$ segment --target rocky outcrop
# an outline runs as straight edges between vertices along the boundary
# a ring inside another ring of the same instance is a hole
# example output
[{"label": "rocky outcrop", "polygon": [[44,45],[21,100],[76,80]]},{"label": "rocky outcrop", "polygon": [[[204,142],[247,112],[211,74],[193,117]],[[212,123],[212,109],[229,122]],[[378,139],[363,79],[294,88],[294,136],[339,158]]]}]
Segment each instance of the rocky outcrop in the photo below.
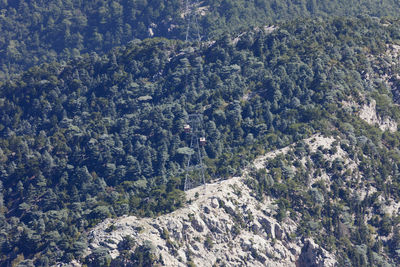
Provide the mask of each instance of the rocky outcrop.
[{"label": "rocky outcrop", "polygon": [[378,126],[382,131],[386,131],[387,130],[391,132],[393,132],[397,131],[397,126],[398,128],[397,122],[395,121],[389,117],[380,118],[377,114],[376,109],[376,101],[373,99],[371,99],[368,104],[363,105],[360,110],[359,115],[360,118],[368,123],[368,124],[373,125],[378,125]]},{"label": "rocky outcrop", "polygon": [[207,185],[206,190],[204,187],[196,188],[187,192],[187,198],[191,200],[189,205],[172,213],[155,218],[139,218],[132,216],[128,216],[116,219],[109,219],[96,226],[88,235],[90,246],[86,254],[91,254],[94,249],[102,247],[106,248],[113,259],[120,255],[119,244],[126,236],[130,236],[135,241],[136,247],[151,242],[155,254],[162,258],[164,266],[186,266],[189,260],[197,266],[212,266],[216,263],[228,266],[295,266],[304,262],[314,262],[318,263],[335,262],[334,257],[324,250],[318,250],[318,246],[311,239],[303,241],[295,237],[294,233],[297,227],[296,223],[288,217],[282,222],[278,222],[274,217],[276,206],[271,198],[261,202],[255,198],[244,183],[244,177],[236,177],[231,179]]},{"label": "rocky outcrop", "polygon": [[[114,219],[108,219],[98,225],[87,234],[89,245],[86,255],[93,255],[96,250],[108,251],[110,258],[116,258],[121,254],[124,241],[129,236],[134,246],[129,248],[132,252],[141,247],[150,248],[157,258],[162,259],[161,266],[186,266],[191,263],[200,266],[306,266],[336,266],[337,262],[334,255],[321,247],[311,238],[304,239],[296,236],[300,215],[294,211],[282,221],[278,221],[276,199],[267,196],[261,201],[245,184],[250,171],[245,169],[242,177],[236,177],[186,191],[187,205],[172,213],[155,218],[141,218],[130,216]],[[253,170],[265,168],[267,161],[281,154],[290,153],[296,158],[298,164],[312,166],[312,154],[330,163],[336,162],[342,172],[357,170],[357,157],[351,158],[343,147],[348,143],[341,141],[339,137],[330,137],[316,134],[308,138],[283,148],[265,154],[254,161]],[[318,189],[311,186],[320,180],[326,183],[328,192],[331,181],[330,174],[323,170],[317,174],[311,166],[308,173],[314,173],[306,183],[312,196],[320,205],[325,199]],[[376,113],[374,100],[364,109],[355,109],[361,117],[371,123],[380,123]],[[399,205],[388,206],[389,201],[378,198],[382,211],[390,214],[400,210]],[[365,183],[352,190],[363,200],[367,194]],[[339,222],[340,235],[349,235],[349,228],[344,224]],[[377,192],[373,186],[369,185],[368,192]],[[287,168],[296,173],[296,166],[287,166]],[[355,172],[357,179],[362,174]],[[372,218],[366,215],[366,220]],[[348,132],[352,131],[350,126]]]},{"label": "rocky outcrop", "polygon": [[[132,252],[141,247],[150,247],[156,258],[162,259],[161,266],[187,266],[189,262],[199,266],[267,266],[335,266],[336,260],[333,255],[316,244],[312,238],[305,239],[298,237],[296,233],[298,226],[297,221],[291,219],[302,215],[288,216],[282,221],[276,220],[278,209],[275,198],[265,197],[262,201],[256,198],[254,191],[250,190],[245,183],[248,178],[249,170],[244,170],[243,176],[208,184],[204,187],[195,188],[186,192],[187,204],[182,208],[172,213],[153,218],[139,218],[132,215],[114,219],[108,219],[98,225],[88,233],[89,247],[85,254],[89,255],[98,250],[107,250],[111,258],[117,258],[122,251],[123,245],[128,236],[135,246],[129,248]],[[326,161],[342,160],[347,169],[352,169],[356,163],[349,160],[346,152],[342,150],[338,141],[334,138],[316,134],[302,141],[311,154],[321,150],[333,151],[322,156]],[[296,148],[296,143],[289,146],[269,153],[255,160],[253,168],[257,169],[266,167],[264,162],[282,153],[292,153]],[[311,160],[309,156],[299,153],[298,161],[304,164]],[[321,178],[311,178],[310,187],[315,181]]]},{"label": "rocky outcrop", "polygon": [[304,245],[301,251],[301,253],[296,263],[296,267],[331,267],[335,266],[336,262],[327,251],[321,248],[317,245],[315,243],[312,239],[309,239],[305,240]]}]

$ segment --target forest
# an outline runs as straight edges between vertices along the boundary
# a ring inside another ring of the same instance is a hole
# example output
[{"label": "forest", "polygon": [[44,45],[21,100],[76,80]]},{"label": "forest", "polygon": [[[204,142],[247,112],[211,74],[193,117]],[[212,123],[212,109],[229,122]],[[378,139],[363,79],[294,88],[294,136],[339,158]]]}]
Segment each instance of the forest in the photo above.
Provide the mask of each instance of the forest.
[{"label": "forest", "polygon": [[[248,185],[261,195],[271,195],[281,199],[281,210],[293,209],[309,215],[302,218],[304,226],[298,235],[313,235],[324,248],[336,251],[342,263],[354,266],[378,265],[382,262],[400,263],[400,217],[377,213],[375,220],[365,222],[360,217],[363,207],[372,205],[379,194],[400,200],[400,154],[398,150],[400,134],[383,132],[377,127],[368,125],[342,106],[342,102],[367,96],[376,100],[378,113],[400,120],[400,111],[393,101],[393,92],[378,78],[366,79],[367,71],[371,73],[394,71],[381,57],[387,50],[387,44],[400,44],[400,21],[388,18],[381,19],[362,16],[356,18],[315,18],[281,22],[273,32],[256,29],[238,35],[225,33],[211,43],[198,44],[162,38],[129,41],[127,45],[112,48],[108,54],[98,54],[95,49],[67,62],[52,62],[33,67],[14,78],[0,82],[0,262],[2,266],[46,266],[75,259],[97,266],[88,259],[107,257],[102,254],[84,257],[83,252],[88,245],[84,232],[106,218],[130,214],[150,217],[173,211],[186,203],[183,187],[184,170],[187,154],[177,152],[189,144],[183,129],[188,113],[203,113],[207,143],[204,148],[207,180],[226,179],[240,173],[256,156],[306,138],[317,132],[341,136],[349,142],[342,146],[360,159],[360,170],[367,174],[379,191],[361,203],[355,202],[344,179],[337,179],[329,192],[321,185],[317,192],[330,200],[324,205],[314,205],[318,199],[304,193],[304,176],[291,174],[285,167],[294,158],[290,155],[277,161],[271,161],[268,166],[276,171],[271,174],[255,173],[253,182]],[[346,231],[332,230],[342,226],[338,215],[344,210],[357,219]],[[329,168],[333,176],[341,170],[341,165],[327,166],[317,152],[310,164],[316,168]],[[382,235],[391,237],[386,243],[371,241],[372,225]],[[308,227],[313,219],[322,215],[332,219],[312,228]],[[382,261],[370,256],[385,251]],[[371,56],[381,59],[379,67],[371,61]],[[24,1],[18,1],[19,7],[24,6]],[[288,183],[277,183],[285,178]],[[298,148],[300,154],[305,148]]]},{"label": "forest", "polygon": [[[186,25],[185,8],[184,1],[178,0],[118,0],[108,1],[90,0],[86,1],[76,0],[12,0],[0,0],[0,79],[8,79],[29,68],[42,63],[59,62],[81,57],[92,52],[101,53],[109,52],[115,46],[126,45],[130,40],[152,37],[161,37],[180,40],[185,39]],[[239,33],[255,27],[262,27],[266,25],[299,17],[355,16],[367,15],[379,17],[390,16],[396,17],[400,12],[400,3],[395,0],[318,0],[287,0],[283,1],[275,0],[206,0],[204,1],[193,1],[194,5],[192,9],[198,13],[201,37],[203,41],[213,40],[220,37],[225,33]]]}]

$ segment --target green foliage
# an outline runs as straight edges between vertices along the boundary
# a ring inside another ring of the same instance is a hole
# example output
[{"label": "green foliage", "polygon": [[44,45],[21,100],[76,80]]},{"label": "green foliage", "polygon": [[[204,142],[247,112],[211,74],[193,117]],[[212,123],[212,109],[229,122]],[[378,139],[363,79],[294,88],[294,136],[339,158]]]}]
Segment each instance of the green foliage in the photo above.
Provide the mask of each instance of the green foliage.
[{"label": "green foliage", "polygon": [[[0,190],[0,222],[6,231],[0,234],[1,254],[10,256],[1,260],[5,266],[20,258],[40,261],[44,250],[50,264],[82,257],[77,248],[82,246],[81,234],[105,218],[128,214],[154,216],[175,210],[184,204],[183,175],[187,154],[188,139],[183,130],[185,118],[188,113],[203,112],[207,143],[204,147],[208,178],[227,178],[236,175],[258,155],[308,137],[315,132],[344,135],[349,141],[344,146],[360,163],[360,170],[373,180],[377,188],[383,195],[399,199],[399,169],[399,153],[386,144],[398,144],[400,139],[398,134],[383,134],[379,129],[367,125],[341,108],[342,101],[372,92],[369,84],[360,75],[370,66],[363,55],[367,49],[372,56],[387,49],[385,42],[396,41],[400,37],[398,21],[388,21],[392,26],[383,26],[378,19],[363,18],[299,20],[282,24],[272,32],[258,30],[245,32],[235,42],[229,34],[204,47],[195,47],[188,43],[157,38],[132,42],[125,47],[116,48],[108,54],[100,57],[95,54],[85,55],[67,64],[44,64],[0,85],[0,176],[2,183]],[[308,147],[299,145],[294,153],[279,157],[267,163],[266,169],[255,173],[256,180],[251,183],[261,201],[265,193],[279,198],[277,219],[284,219],[287,212],[304,214],[302,233],[306,236],[310,226],[318,231],[324,226],[328,234],[343,236],[353,229],[343,222],[333,206],[325,202],[331,197],[361,213],[361,204],[354,201],[350,189],[356,186],[356,179],[350,184],[343,185],[342,175],[350,176],[340,160],[332,164],[323,157],[330,152],[322,149],[312,155],[307,167],[299,174],[292,167],[295,154],[306,154]],[[323,169],[327,169],[333,180],[330,197],[322,184],[310,191],[306,173]],[[156,260],[148,247],[139,247],[136,256],[125,255],[130,261],[146,265]],[[103,249],[86,259],[88,265],[99,266],[112,264]],[[352,232],[351,241],[359,245],[370,235],[361,226],[366,223],[357,218],[358,235]],[[104,24],[113,17],[107,8],[99,8],[99,21]],[[319,224],[312,218],[321,216],[333,217]],[[382,231],[389,234],[391,220],[386,220]],[[382,97],[392,110],[396,109],[388,97]],[[240,214],[237,219],[239,225],[245,221]],[[120,10],[117,4],[112,4],[114,11]]]},{"label": "green foliage", "polygon": [[[76,59],[85,54],[95,52],[101,55],[109,51],[116,46],[125,45],[133,40],[142,39],[150,37],[163,37],[173,39],[184,39],[186,31],[185,7],[184,2],[177,0],[162,0],[144,1],[140,0],[74,1],[57,1],[53,0],[45,1],[31,0],[29,1],[1,1],[0,8],[2,14],[0,21],[0,28],[2,33],[0,41],[0,79],[8,78],[39,63]],[[291,1],[259,0],[255,1],[235,0],[223,1],[207,0],[200,2],[197,12],[202,14],[198,17],[200,32],[204,40],[210,40],[222,36],[227,33],[235,33],[242,32],[251,27],[261,27],[279,21],[301,17],[352,16],[367,14],[378,17],[389,16],[398,16],[400,9],[399,2],[393,0],[335,1],[330,0],[316,1]],[[242,47],[251,45],[253,37],[247,36],[241,42]],[[339,29],[338,34],[342,34],[341,27],[346,25],[340,22],[336,24]],[[226,72],[235,71],[238,65],[226,68]]]},{"label": "green foliage", "polygon": [[212,249],[213,245],[214,247],[214,242],[211,235],[209,234],[207,234],[206,239],[205,238],[204,243],[205,247],[209,249],[209,250]]}]

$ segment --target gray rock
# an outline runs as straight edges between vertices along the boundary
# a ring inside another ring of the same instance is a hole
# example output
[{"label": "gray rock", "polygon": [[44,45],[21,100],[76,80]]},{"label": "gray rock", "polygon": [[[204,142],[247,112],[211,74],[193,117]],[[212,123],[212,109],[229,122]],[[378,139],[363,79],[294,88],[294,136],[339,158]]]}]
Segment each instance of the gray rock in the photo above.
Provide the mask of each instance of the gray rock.
[{"label": "gray rock", "polygon": [[259,234],[261,231],[260,227],[256,224],[252,224],[251,229],[254,234]]},{"label": "gray rock", "polygon": [[278,224],[275,224],[274,230],[276,239],[281,240],[282,240],[284,232],[283,231]]},{"label": "gray rock", "polygon": [[219,207],[219,203],[217,198],[212,198],[211,201],[211,207],[215,209]]},{"label": "gray rock", "polygon": [[204,212],[204,213],[209,214],[210,214],[210,210],[209,207],[206,206],[203,208]]},{"label": "gray rock", "polygon": [[275,232],[273,230],[273,223],[268,220],[267,218],[261,217],[257,219],[259,220],[258,221],[261,225],[265,231],[267,235],[269,235],[273,238],[275,238]]},{"label": "gray rock", "polygon": [[[185,266],[189,256],[196,266],[213,266],[217,261],[229,266],[278,266],[287,267],[296,265],[305,266],[309,263],[325,264],[326,267],[335,260],[322,250],[320,254],[318,247],[313,242],[309,241],[308,247],[299,241],[289,240],[285,237],[296,230],[297,226],[295,222],[286,220],[278,224],[274,218],[263,211],[272,205],[272,200],[266,200],[268,203],[261,203],[246,191],[246,187],[241,180],[236,179],[236,187],[242,190],[241,198],[236,198],[232,191],[232,179],[213,185],[207,185],[209,190],[189,205],[169,214],[163,215],[156,219],[140,218],[133,216],[124,217],[113,220],[116,229],[111,233],[105,231],[111,222],[106,220],[87,234],[90,238],[88,251],[84,253],[88,256],[97,247],[104,247],[114,260],[121,252],[113,248],[113,245],[109,246],[110,240],[119,240],[128,235],[132,237],[136,245],[149,245],[150,240],[153,245],[155,255],[162,255],[162,259],[158,263],[162,266]],[[253,220],[245,225],[238,223],[238,218],[243,218],[243,214],[252,214]],[[224,203],[223,209],[219,204]],[[272,243],[271,238],[276,238]]]},{"label": "gray rock", "polygon": [[201,218],[197,217],[199,216],[194,216],[191,222],[192,227],[198,232],[203,232],[204,228],[204,224],[201,219]]},{"label": "gray rock", "polygon": [[335,266],[335,264],[336,260],[325,250],[321,248],[316,244],[314,242],[312,239],[306,239],[300,255],[297,261],[296,262],[296,266],[299,267],[331,267]]}]

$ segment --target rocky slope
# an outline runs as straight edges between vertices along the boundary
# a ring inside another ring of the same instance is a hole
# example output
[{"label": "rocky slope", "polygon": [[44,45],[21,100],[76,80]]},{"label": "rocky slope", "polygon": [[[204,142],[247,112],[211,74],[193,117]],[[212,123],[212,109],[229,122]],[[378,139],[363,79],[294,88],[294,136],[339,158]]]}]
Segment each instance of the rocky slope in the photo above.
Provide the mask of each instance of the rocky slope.
[{"label": "rocky slope", "polygon": [[[301,239],[296,236],[297,223],[288,216],[280,223],[275,218],[277,206],[274,199],[269,197],[260,202],[245,183],[248,178],[248,170],[240,177],[236,177],[193,189],[187,192],[188,203],[185,207],[174,212],[157,218],[138,218],[134,216],[128,216],[116,219],[107,219],[88,233],[89,247],[87,254],[91,254],[95,250],[103,247],[108,250],[111,258],[116,258],[120,253],[121,244],[126,236],[132,237],[136,245],[132,249],[142,245],[148,246],[157,259],[159,264],[166,266],[187,266],[188,261],[198,266],[210,266],[216,265],[236,266],[334,266],[336,262],[334,255],[319,247],[311,238]],[[312,144],[312,150],[322,145],[329,147],[335,139],[318,136],[306,140]],[[254,168],[262,168],[265,160],[281,153],[287,152],[292,147],[288,147],[277,151],[269,153],[255,161]]]},{"label": "rocky slope", "polygon": [[[243,177],[236,177],[231,179],[197,188],[188,192],[188,196],[192,203],[186,207],[173,213],[153,219],[140,219],[133,216],[125,217],[114,220],[106,220],[89,233],[90,245],[90,251],[101,246],[108,248],[112,258],[119,256],[118,245],[125,236],[132,236],[138,245],[147,244],[151,246],[155,255],[161,255],[162,260],[160,264],[167,266],[186,266],[187,261],[191,261],[198,266],[211,266],[217,263],[229,266],[238,266],[242,265],[253,266],[301,266],[334,266],[335,261],[334,256],[322,249],[311,239],[300,240],[295,237],[296,223],[289,218],[279,224],[273,216],[276,206],[271,199],[266,200],[261,204],[249,192],[243,182]],[[109,231],[110,227],[115,230]]]},{"label": "rocky slope", "polygon": [[[359,201],[367,201],[368,196],[377,191],[374,184],[363,180],[364,173],[359,170],[359,159],[350,156],[341,146],[347,142],[337,137],[316,134],[308,138],[297,142],[289,146],[269,152],[255,159],[253,163],[244,170],[242,175],[195,188],[186,192],[187,204],[182,208],[171,213],[154,218],[141,218],[129,216],[105,220],[86,234],[90,245],[84,254],[90,265],[97,265],[96,258],[100,255],[107,257],[109,262],[117,260],[128,252],[133,255],[147,251],[155,266],[328,266],[338,266],[338,255],[321,247],[313,234],[306,238],[299,231],[303,215],[293,210],[287,210],[283,220],[278,220],[279,205],[278,200],[271,196],[260,197],[249,185],[255,172],[266,168],[267,173],[272,172],[268,168],[268,162],[286,155],[295,155],[293,162],[298,161],[297,166],[287,166],[297,173],[304,166],[309,165],[314,155],[323,152],[323,159],[331,164],[341,162],[343,172],[350,171],[358,174],[352,178],[357,186],[351,188],[352,194],[359,196]],[[318,184],[324,183],[329,193],[332,182],[332,173],[323,170],[318,173],[317,168],[311,167],[307,170],[311,175],[307,187],[311,195],[320,195]],[[394,199],[378,196],[376,203],[383,214],[399,214],[400,207]],[[340,231],[345,232],[352,228],[352,219],[346,213],[341,215]],[[379,266],[393,266],[375,252],[370,255]],[[364,211],[364,220],[369,222],[376,212],[372,207]],[[386,242],[393,237],[383,236],[377,230],[373,235],[374,239]],[[307,153],[298,153],[300,145],[305,145]],[[81,266],[81,262],[73,261],[70,265]],[[323,195],[318,203],[326,202]],[[368,122],[371,117],[361,118]],[[362,246],[356,249],[363,250]]]},{"label": "rocky slope", "polygon": [[[88,259],[93,259],[98,251],[103,251],[111,259],[115,260],[127,250],[134,254],[140,249],[149,251],[154,264],[164,266],[309,266],[338,266],[337,256],[320,247],[312,237],[305,238],[298,234],[302,215],[295,211],[286,211],[286,215],[282,221],[277,221],[279,208],[277,199],[266,195],[260,200],[255,191],[250,189],[248,185],[255,171],[265,168],[268,161],[289,154],[293,154],[301,143],[307,147],[308,153],[296,157],[302,166],[311,160],[310,155],[324,151],[323,159],[327,162],[342,162],[344,171],[350,170],[359,174],[354,179],[362,180],[363,173],[358,171],[359,160],[350,158],[348,153],[341,148],[341,140],[337,137],[329,137],[317,134],[284,148],[269,152],[255,160],[251,166],[244,170],[242,176],[216,182],[187,191],[187,204],[177,211],[155,218],[141,218],[130,216],[105,220],[87,233],[89,247],[85,253]],[[323,171],[317,174],[310,168],[309,173],[314,173],[307,184],[311,194],[319,191],[315,185],[323,182],[329,190],[332,178],[330,173]],[[362,182],[350,190],[362,201],[377,190],[374,185]],[[383,213],[396,214],[400,212],[398,203],[392,199],[385,199],[380,196],[377,201]],[[373,209],[366,209],[364,216],[366,222],[374,216]],[[378,254],[372,253],[376,263],[387,264]],[[386,242],[389,238],[376,233],[373,238]],[[342,228],[352,227],[343,217]],[[290,166],[295,173],[300,167]],[[126,246],[127,240],[131,240],[130,246]],[[80,266],[80,262],[74,262],[75,266]]]}]

